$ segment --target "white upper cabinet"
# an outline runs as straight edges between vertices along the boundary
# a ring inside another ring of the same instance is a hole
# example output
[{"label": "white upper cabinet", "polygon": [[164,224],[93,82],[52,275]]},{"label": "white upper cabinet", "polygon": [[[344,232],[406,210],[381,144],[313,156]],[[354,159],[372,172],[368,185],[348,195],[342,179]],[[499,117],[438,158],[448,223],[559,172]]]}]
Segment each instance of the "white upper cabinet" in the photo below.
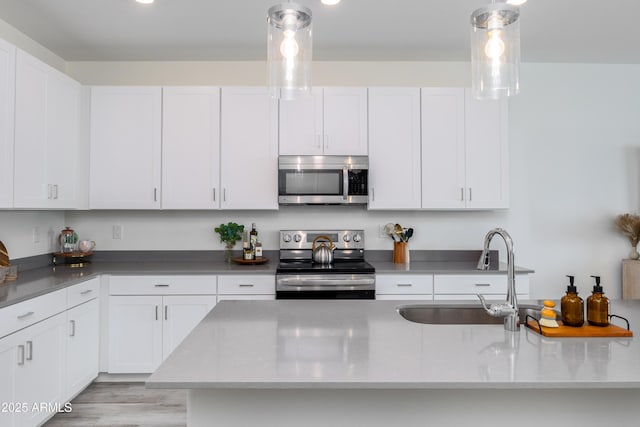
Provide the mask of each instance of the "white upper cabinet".
[{"label": "white upper cabinet", "polygon": [[28,54],[18,50],[16,57],[15,139],[14,150],[14,207],[19,208],[74,208],[78,206],[77,194],[79,138],[80,126],[79,127],[81,85],[67,76]]},{"label": "white upper cabinet", "polygon": [[465,89],[465,136],[466,160],[467,207],[477,209],[508,208],[509,202],[508,167],[509,163],[508,152],[508,122],[507,103],[505,99],[497,101],[479,101],[474,99],[470,89]]},{"label": "white upper cabinet", "polygon": [[367,155],[368,151],[367,142],[367,88],[361,87],[333,87],[329,88],[315,88],[311,97],[302,98],[295,100],[280,100],[280,132],[279,151],[281,155]]},{"label": "white upper cabinet", "polygon": [[465,159],[464,88],[422,88],[422,208],[455,209],[465,207]]},{"label": "white upper cabinet", "polygon": [[163,87],[162,152],[162,209],[219,209],[221,197],[220,180],[220,89],[212,87]]},{"label": "white upper cabinet", "polygon": [[103,86],[91,88],[91,139],[90,162],[90,204],[90,209],[160,209],[161,161],[161,87],[139,87]]},{"label": "white upper cabinet", "polygon": [[420,88],[384,88],[369,88],[369,107],[369,183],[370,187],[368,209],[419,209],[421,205],[420,120]]},{"label": "white upper cabinet", "polygon": [[507,104],[505,100],[497,101],[478,101],[473,99],[470,90],[461,88],[422,88],[422,207],[429,209],[496,209],[508,207],[508,157],[507,134]]},{"label": "white upper cabinet", "polygon": [[0,208],[9,208],[13,206],[13,185],[14,161],[13,157],[14,149],[14,114],[15,92],[15,66],[16,48],[12,45],[0,39]]},{"label": "white upper cabinet", "polygon": [[221,169],[222,209],[278,209],[277,167],[278,147],[278,112],[277,101],[269,96],[267,87],[228,87],[221,90]]}]

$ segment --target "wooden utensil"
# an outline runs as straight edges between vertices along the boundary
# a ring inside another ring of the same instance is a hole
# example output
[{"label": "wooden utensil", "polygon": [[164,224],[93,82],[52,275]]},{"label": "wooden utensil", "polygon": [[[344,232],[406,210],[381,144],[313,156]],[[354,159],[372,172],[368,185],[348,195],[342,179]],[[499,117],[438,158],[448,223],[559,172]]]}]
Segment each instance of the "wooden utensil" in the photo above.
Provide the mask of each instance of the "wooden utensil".
[{"label": "wooden utensil", "polygon": [[0,266],[2,266],[6,267],[10,266],[10,261],[7,249],[6,248],[2,242],[0,240]]}]

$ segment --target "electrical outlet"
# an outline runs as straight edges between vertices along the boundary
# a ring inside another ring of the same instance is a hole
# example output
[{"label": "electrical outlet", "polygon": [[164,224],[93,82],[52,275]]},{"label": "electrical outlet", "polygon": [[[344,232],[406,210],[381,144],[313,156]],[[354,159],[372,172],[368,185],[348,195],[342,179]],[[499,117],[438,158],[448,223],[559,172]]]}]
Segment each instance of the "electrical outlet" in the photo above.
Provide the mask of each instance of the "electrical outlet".
[{"label": "electrical outlet", "polygon": [[41,238],[40,233],[40,228],[36,226],[37,227],[33,227],[32,232],[33,243],[39,243]]},{"label": "electrical outlet", "polygon": [[112,228],[112,239],[117,240],[122,240],[123,238],[123,226],[118,224],[114,224]]},{"label": "electrical outlet", "polygon": [[385,226],[386,228],[386,224],[382,224],[380,225],[379,226],[378,233],[378,237],[382,238],[386,238],[388,237],[386,231]]}]

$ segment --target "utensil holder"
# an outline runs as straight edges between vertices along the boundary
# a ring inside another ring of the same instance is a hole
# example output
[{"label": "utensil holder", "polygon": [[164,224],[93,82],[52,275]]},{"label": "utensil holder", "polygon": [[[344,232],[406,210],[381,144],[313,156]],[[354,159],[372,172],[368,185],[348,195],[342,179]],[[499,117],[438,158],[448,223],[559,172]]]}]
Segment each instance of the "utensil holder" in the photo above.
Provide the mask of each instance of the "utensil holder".
[{"label": "utensil holder", "polygon": [[408,242],[394,242],[393,262],[399,264],[408,264],[410,261],[410,252],[408,246]]}]

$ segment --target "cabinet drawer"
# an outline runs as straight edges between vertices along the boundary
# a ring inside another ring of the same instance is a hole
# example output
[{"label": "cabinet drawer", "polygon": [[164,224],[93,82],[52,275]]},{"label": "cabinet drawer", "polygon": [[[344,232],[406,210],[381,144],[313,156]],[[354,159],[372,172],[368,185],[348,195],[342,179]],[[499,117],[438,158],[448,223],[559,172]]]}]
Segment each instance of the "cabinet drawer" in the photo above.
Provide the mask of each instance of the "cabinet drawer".
[{"label": "cabinet drawer", "polygon": [[0,337],[4,336],[31,325],[66,310],[67,298],[67,289],[63,289],[0,309]]},{"label": "cabinet drawer", "polygon": [[433,294],[433,275],[376,275],[376,294]]},{"label": "cabinet drawer", "polygon": [[275,275],[224,275],[218,277],[218,294],[233,294],[235,295],[250,294],[275,295]]},{"label": "cabinet drawer", "polygon": [[99,278],[92,279],[67,288],[68,295],[67,296],[67,307],[70,308],[78,305],[98,297],[99,295]]},{"label": "cabinet drawer", "polygon": [[[449,294],[453,295],[458,294],[478,294],[489,295],[493,294],[506,295],[507,291],[507,275],[498,275],[486,274],[484,275],[434,275],[434,294]],[[516,294],[529,294],[529,280],[528,275],[516,275]]]},{"label": "cabinet drawer", "polygon": [[216,276],[210,275],[203,275],[175,276],[168,275],[164,276],[110,276],[109,281],[109,295],[181,295],[216,294]]}]

